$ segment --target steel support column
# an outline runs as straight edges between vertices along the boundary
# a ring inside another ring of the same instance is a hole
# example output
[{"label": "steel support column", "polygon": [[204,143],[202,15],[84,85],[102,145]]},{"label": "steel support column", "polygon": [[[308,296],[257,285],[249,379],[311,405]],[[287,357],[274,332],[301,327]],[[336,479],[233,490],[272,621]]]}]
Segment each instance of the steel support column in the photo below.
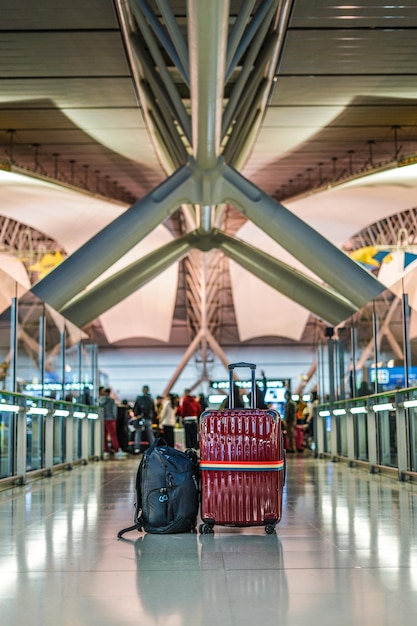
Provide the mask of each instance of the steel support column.
[{"label": "steel support column", "polygon": [[220,143],[225,67],[225,61],[227,53],[227,47],[229,4],[228,0],[212,0],[203,2],[199,0],[188,0],[188,29],[190,72],[193,153],[197,163],[202,170],[210,170],[216,166],[220,151]]}]

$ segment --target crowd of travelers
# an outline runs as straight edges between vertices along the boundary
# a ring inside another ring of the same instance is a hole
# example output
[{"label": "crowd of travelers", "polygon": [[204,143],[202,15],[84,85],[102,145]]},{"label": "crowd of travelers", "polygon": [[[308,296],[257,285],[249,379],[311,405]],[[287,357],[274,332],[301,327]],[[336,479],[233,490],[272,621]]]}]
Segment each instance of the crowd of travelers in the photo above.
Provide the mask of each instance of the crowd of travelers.
[{"label": "crowd of travelers", "polygon": [[192,395],[190,389],[185,389],[183,396],[172,393],[167,394],[164,398],[160,396],[153,398],[148,385],[143,385],[141,394],[137,396],[133,404],[125,399],[118,404],[110,388],[100,387],[99,392],[99,406],[103,407],[104,429],[104,458],[109,458],[111,454],[118,458],[124,458],[129,454],[138,454],[155,441],[155,437],[162,436],[168,445],[174,447],[176,443],[176,437],[175,432],[183,429],[184,439],[180,447],[198,449],[198,418],[208,405],[204,394]]},{"label": "crowd of travelers", "polygon": [[[124,399],[118,404],[110,388],[99,387],[99,405],[103,408],[104,428],[104,458],[109,458],[111,454],[116,458],[126,458],[128,454],[139,454],[152,444],[156,437],[162,436],[168,445],[174,447],[198,449],[198,420],[200,415],[209,406],[204,394],[193,395],[190,389],[185,389],[182,397],[174,393],[168,393],[165,397],[159,396],[153,399],[148,385],[143,385],[141,394],[131,403]],[[313,391],[310,404],[300,399],[295,403],[288,389],[285,394],[284,409],[281,414],[283,426],[285,446],[288,453],[302,452],[313,438],[313,427],[314,407],[318,402],[317,393]],[[270,408],[265,402],[266,379],[263,373],[263,387],[256,386],[256,407],[262,409]],[[238,409],[246,406],[243,398],[245,391],[234,383],[233,390],[233,407]],[[228,396],[220,408],[226,408],[230,405]]]}]

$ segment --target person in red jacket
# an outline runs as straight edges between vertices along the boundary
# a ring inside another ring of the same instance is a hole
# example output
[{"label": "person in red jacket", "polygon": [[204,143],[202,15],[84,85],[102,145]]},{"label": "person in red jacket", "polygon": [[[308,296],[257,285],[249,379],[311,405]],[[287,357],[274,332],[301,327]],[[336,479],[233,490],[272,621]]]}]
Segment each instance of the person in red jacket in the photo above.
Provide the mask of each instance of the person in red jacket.
[{"label": "person in red jacket", "polygon": [[201,412],[201,408],[199,402],[191,394],[191,390],[186,388],[180,406],[180,414],[183,422],[185,433],[185,442],[186,448],[191,448],[198,449],[198,418]]}]

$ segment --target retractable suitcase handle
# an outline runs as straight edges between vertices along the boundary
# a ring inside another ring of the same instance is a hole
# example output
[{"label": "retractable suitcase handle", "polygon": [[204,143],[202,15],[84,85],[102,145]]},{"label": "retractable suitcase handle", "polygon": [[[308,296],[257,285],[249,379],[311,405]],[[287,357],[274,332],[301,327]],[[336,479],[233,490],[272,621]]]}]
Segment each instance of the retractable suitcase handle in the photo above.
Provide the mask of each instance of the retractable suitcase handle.
[{"label": "retractable suitcase handle", "polygon": [[233,373],[234,369],[242,367],[251,368],[251,385],[252,389],[251,398],[251,408],[256,408],[256,384],[255,377],[256,365],[252,363],[242,362],[238,362],[236,363],[232,363],[228,365],[229,373],[229,407],[230,409],[234,408],[234,396]]}]

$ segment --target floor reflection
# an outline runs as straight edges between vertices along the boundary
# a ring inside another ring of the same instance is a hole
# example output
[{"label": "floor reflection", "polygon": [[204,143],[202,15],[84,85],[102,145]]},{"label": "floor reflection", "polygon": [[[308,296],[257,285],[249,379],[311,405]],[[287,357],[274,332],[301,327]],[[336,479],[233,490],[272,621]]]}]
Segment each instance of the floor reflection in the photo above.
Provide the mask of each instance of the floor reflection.
[{"label": "floor reflection", "polygon": [[213,535],[151,535],[134,532],[117,541],[117,531],[133,522],[137,461],[96,463],[0,493],[0,604],[4,623],[17,626],[29,619],[32,626],[125,625],[204,626],[215,623],[244,626],[260,623],[289,626],[362,625],[391,622],[414,626],[417,619],[417,510],[416,487],[337,464],[300,456],[289,459],[282,518],[275,535],[266,535],[262,528],[239,529],[217,526]]}]

